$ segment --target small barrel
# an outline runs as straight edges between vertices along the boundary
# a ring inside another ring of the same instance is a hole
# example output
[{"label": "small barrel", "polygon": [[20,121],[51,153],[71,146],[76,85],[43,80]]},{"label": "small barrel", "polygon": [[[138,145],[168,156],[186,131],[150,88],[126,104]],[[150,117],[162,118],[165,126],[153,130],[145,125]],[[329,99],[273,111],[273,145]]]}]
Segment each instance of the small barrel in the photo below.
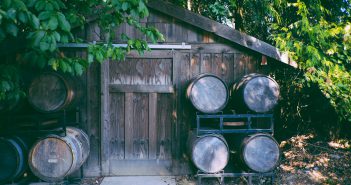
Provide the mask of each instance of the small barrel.
[{"label": "small barrel", "polygon": [[33,108],[41,112],[47,113],[52,112],[56,112],[65,109],[70,109],[76,106],[79,101],[81,94],[81,89],[77,81],[78,80],[71,76],[64,76],[58,73],[50,72],[45,72],[34,78],[29,87],[28,98],[29,103],[31,104]]},{"label": "small barrel", "polygon": [[186,96],[197,110],[204,113],[216,113],[224,109],[227,103],[229,98],[227,84],[226,86],[225,82],[215,75],[211,74],[201,74],[196,76],[187,87]]},{"label": "small barrel", "polygon": [[245,137],[242,141],[240,147],[240,156],[241,160],[245,167],[251,170],[262,173],[272,171],[278,165],[280,158],[280,154],[279,145],[275,139],[271,135],[259,133],[260,134],[256,134],[249,136]]},{"label": "small barrel", "polygon": [[27,168],[28,146],[24,139],[19,137],[14,136],[16,137],[6,138],[0,138],[0,183],[2,182],[6,182],[15,180],[21,177],[24,173]]},{"label": "small barrel", "polygon": [[238,112],[243,112],[243,110],[248,111],[259,113],[264,113],[272,111],[275,106],[277,105],[280,93],[279,86],[276,81],[272,78],[268,76],[260,74],[253,73],[243,77],[239,82],[235,83],[231,89],[230,98],[231,96],[231,104],[236,108]]},{"label": "small barrel", "polygon": [[215,134],[210,134],[198,136],[193,132],[191,132],[188,141],[188,151],[194,165],[200,170],[207,173],[215,173],[220,171],[224,169],[228,162],[229,158],[229,151],[227,143],[223,136]]},{"label": "small barrel", "polygon": [[72,127],[66,127],[66,136],[49,135],[43,139],[39,140],[32,148],[29,155],[29,164],[30,168],[34,175],[41,179],[45,181],[51,182],[55,182],[63,180],[64,178],[80,168],[81,166],[86,160],[89,154],[90,148],[89,139],[87,135],[80,129]]}]

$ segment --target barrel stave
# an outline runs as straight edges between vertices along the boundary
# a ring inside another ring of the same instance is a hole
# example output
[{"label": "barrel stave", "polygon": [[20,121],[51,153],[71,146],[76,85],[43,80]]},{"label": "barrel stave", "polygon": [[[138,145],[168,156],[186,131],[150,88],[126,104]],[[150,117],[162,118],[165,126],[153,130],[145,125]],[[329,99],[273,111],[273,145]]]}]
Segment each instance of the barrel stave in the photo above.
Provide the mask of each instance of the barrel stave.
[{"label": "barrel stave", "polygon": [[226,86],[225,82],[215,75],[211,74],[200,74],[191,80],[191,81],[187,88],[186,93],[186,98],[190,101],[194,108],[201,112],[206,113],[216,113],[224,109],[227,103],[229,98],[227,84]]},{"label": "barrel stave", "polygon": [[6,138],[0,138],[0,146],[1,150],[0,155],[0,182],[12,181],[17,179],[24,174],[24,173],[27,168],[27,156],[28,146],[26,141],[22,138],[15,136],[14,137]]},{"label": "barrel stave", "polygon": [[65,177],[71,174],[80,168],[87,158],[90,148],[89,140],[83,136],[85,133],[81,130],[77,128],[71,127],[67,127],[67,135],[63,137],[56,135],[49,135],[42,139],[37,142],[33,147],[30,152],[29,159],[29,165],[34,175],[45,181],[52,182],[60,181]]},{"label": "barrel stave", "polygon": [[32,107],[37,110],[45,113],[56,112],[65,109],[70,109],[76,106],[79,101],[81,94],[81,89],[79,84],[76,78],[71,76],[61,74],[52,72],[45,72],[33,79],[29,87],[28,96],[28,100]]},{"label": "barrel stave", "polygon": [[192,132],[189,137],[188,142],[188,146],[189,154],[191,158],[194,165],[200,170],[207,173],[215,173],[220,171],[224,169],[228,162],[229,158],[229,151],[228,146],[223,136],[214,134],[210,134],[198,136]]},{"label": "barrel stave", "polygon": [[279,90],[279,86],[276,81],[272,78],[268,76],[260,74],[253,73],[245,76],[232,86],[230,93],[230,100],[231,104],[238,112],[242,112],[249,111],[259,113],[264,113],[272,111],[276,105],[277,105],[280,93]]}]

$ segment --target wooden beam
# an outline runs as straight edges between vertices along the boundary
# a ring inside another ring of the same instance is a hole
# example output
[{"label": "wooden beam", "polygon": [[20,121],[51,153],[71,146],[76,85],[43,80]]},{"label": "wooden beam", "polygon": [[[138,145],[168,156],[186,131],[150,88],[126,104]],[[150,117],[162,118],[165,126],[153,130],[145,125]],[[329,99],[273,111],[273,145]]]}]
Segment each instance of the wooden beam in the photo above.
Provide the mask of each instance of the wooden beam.
[{"label": "wooden beam", "polygon": [[161,0],[152,0],[146,5],[150,8],[165,14],[176,18],[182,21],[214,34],[228,40],[247,48],[255,51],[282,62],[290,65],[289,58],[285,54],[280,52],[277,48],[254,37],[248,35],[244,33],[238,31],[230,27],[210,19],[182,8],[170,3],[165,2]]},{"label": "wooden beam", "polygon": [[[180,44],[148,44],[148,47],[151,49],[163,49],[167,50],[171,49],[180,50],[189,50],[191,49],[191,45],[188,45],[184,43]],[[87,43],[58,43],[57,46],[61,48],[86,48],[91,44]],[[127,44],[112,44],[113,47],[120,47],[124,48],[127,47]],[[93,42],[92,44],[94,44]]]},{"label": "wooden beam", "polygon": [[128,93],[133,92],[152,93],[174,93],[174,89],[173,85],[126,85],[114,84],[110,84],[109,87],[109,92],[124,92]]}]

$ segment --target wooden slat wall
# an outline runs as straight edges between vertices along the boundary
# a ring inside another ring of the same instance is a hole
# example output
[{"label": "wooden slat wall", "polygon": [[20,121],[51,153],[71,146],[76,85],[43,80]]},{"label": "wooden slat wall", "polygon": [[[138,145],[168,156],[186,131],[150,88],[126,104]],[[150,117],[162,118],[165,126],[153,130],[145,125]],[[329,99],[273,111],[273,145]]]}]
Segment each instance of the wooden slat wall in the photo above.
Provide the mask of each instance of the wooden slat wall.
[{"label": "wooden slat wall", "polygon": [[[150,11],[150,16],[146,19],[141,20],[141,24],[144,25],[151,26],[156,28],[163,34],[165,39],[164,43],[183,43],[181,42],[190,43],[213,43],[218,40],[213,34],[205,32],[190,25],[185,24],[175,19],[165,15],[159,13],[154,11]],[[139,38],[143,39],[146,37],[143,35],[128,24],[122,24],[114,33],[113,40],[117,43],[123,42],[120,36],[123,33],[127,35],[132,38]]]},{"label": "wooden slat wall", "polygon": [[[261,57],[252,53],[222,41],[223,40],[190,25],[184,24],[174,19],[151,11],[151,17],[141,20],[143,24],[156,26],[164,35],[166,39],[165,43],[178,43],[185,42],[192,45],[192,50],[186,51],[180,51],[160,50],[140,56],[133,52],[127,57],[128,62],[111,62],[102,66],[95,64],[90,67],[84,79],[87,87],[86,102],[82,106],[82,128],[88,132],[92,146],[89,159],[84,165],[83,176],[92,176],[120,174],[127,174],[130,172],[120,172],[116,165],[129,165],[128,160],[140,161],[140,165],[150,165],[145,159],[164,161],[165,165],[170,165],[168,159],[173,161],[172,167],[175,174],[185,173],[184,169],[178,166],[178,162],[182,161],[185,153],[186,140],[195,112],[185,98],[185,89],[192,78],[201,73],[213,73],[222,78],[229,86],[246,74],[258,71],[264,71],[259,64]],[[86,31],[88,41],[100,41],[99,30],[97,24],[91,24]],[[114,32],[118,34],[125,33],[134,38],[142,38],[139,32],[127,25],[123,25]],[[104,71],[101,77],[101,67],[109,71]],[[115,42],[122,42],[117,36]],[[130,171],[137,166],[130,165]],[[83,53],[80,57],[87,57]]]}]

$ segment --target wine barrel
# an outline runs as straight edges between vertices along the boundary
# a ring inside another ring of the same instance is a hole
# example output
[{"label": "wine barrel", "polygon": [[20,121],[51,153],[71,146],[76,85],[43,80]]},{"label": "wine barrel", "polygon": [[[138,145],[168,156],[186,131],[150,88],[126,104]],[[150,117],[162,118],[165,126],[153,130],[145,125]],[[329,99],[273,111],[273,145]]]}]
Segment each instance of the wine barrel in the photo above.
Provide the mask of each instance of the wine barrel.
[{"label": "wine barrel", "polygon": [[81,94],[81,89],[78,82],[74,77],[68,76],[64,76],[58,73],[50,72],[45,72],[34,78],[29,87],[28,98],[29,103],[31,104],[33,108],[41,112],[47,113],[52,112],[56,112],[65,109],[69,109],[75,107],[79,101]]},{"label": "wine barrel", "polygon": [[0,138],[0,183],[2,182],[6,182],[15,180],[22,176],[27,168],[28,146],[24,139],[19,137],[13,136],[15,137],[5,138]]},{"label": "wine barrel", "polygon": [[190,81],[192,82],[187,86],[186,96],[197,110],[204,113],[216,113],[224,109],[227,103],[229,98],[227,84],[226,86],[225,82],[215,75],[211,74],[200,74]]},{"label": "wine barrel", "polygon": [[243,111],[250,111],[258,113],[264,113],[272,111],[275,106],[277,105],[279,97],[280,92],[279,90],[279,86],[276,81],[272,78],[268,76],[260,74],[253,73],[243,77],[239,82],[235,83],[231,89],[230,95],[231,97],[231,103],[238,112]]},{"label": "wine barrel", "polygon": [[271,171],[279,164],[280,154],[279,145],[275,139],[271,135],[267,134],[260,133],[258,134],[250,135],[241,140],[240,149],[240,153],[239,151],[241,161],[244,166],[249,169],[258,172],[262,173]]},{"label": "wine barrel", "polygon": [[224,169],[228,162],[229,158],[229,151],[227,143],[223,136],[215,134],[210,134],[198,136],[193,132],[191,132],[188,141],[188,152],[194,165],[200,170],[207,173],[215,173],[220,171]]},{"label": "wine barrel", "polygon": [[80,168],[81,166],[86,160],[89,154],[90,148],[89,139],[87,135],[80,129],[72,127],[66,127],[66,136],[49,135],[42,139],[37,142],[32,148],[29,155],[29,164],[30,168],[34,175],[41,179],[45,181],[51,182],[55,182],[63,180],[64,178]]}]

